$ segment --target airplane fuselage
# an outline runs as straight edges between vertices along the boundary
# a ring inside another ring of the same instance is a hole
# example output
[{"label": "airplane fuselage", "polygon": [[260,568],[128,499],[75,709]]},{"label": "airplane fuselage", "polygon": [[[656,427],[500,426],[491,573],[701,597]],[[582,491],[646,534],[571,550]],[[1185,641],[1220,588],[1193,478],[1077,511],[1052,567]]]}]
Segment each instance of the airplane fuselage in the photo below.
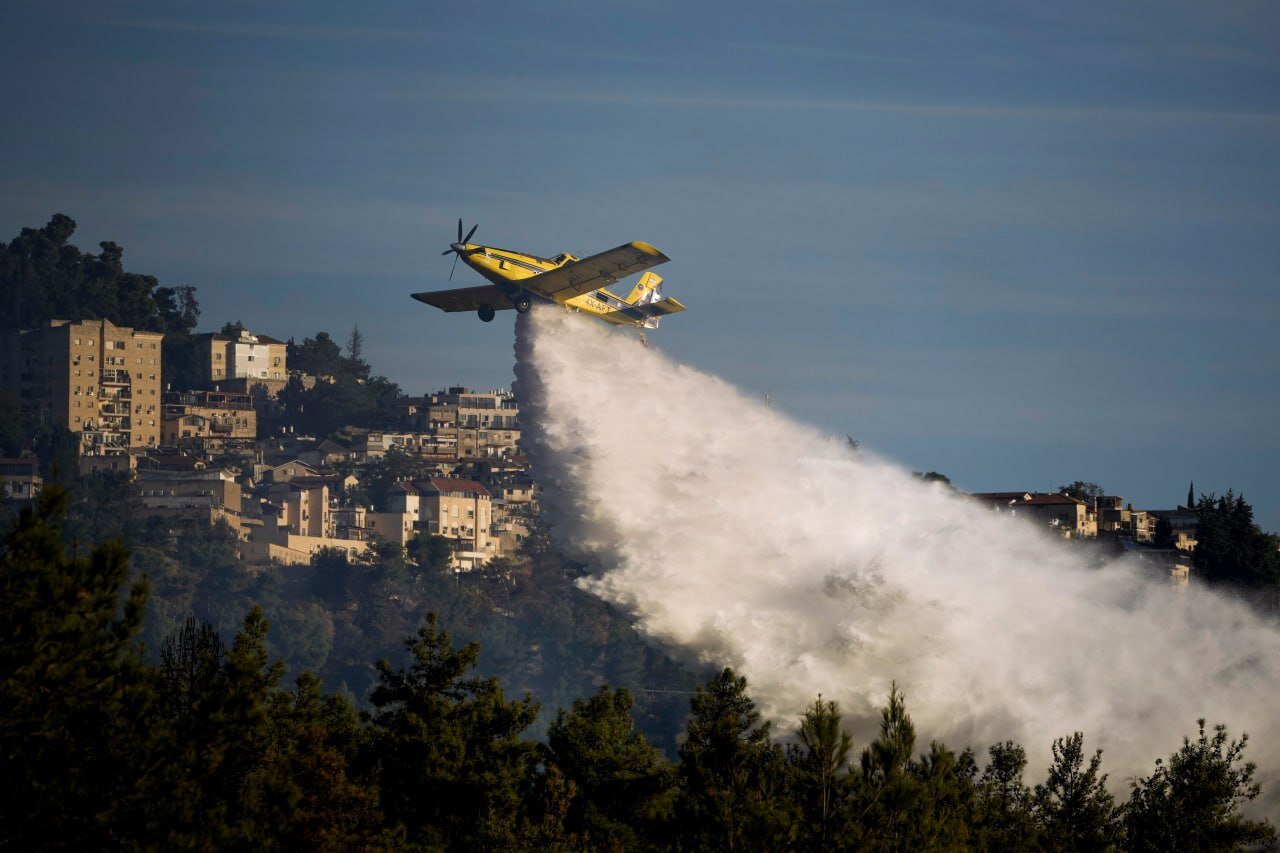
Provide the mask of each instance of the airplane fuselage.
[{"label": "airplane fuselage", "polygon": [[[549,302],[592,315],[611,324],[656,328],[661,316],[686,310],[678,300],[662,296],[662,278],[647,270],[670,259],[651,245],[637,240],[582,259],[566,252],[551,258],[469,242],[475,227],[464,238],[460,221],[457,240],[444,254],[452,253],[488,281],[487,285],[412,294],[413,298],[449,312],[476,311],[481,320],[491,322],[496,311],[514,308],[519,313],[527,312],[535,301]],[[637,273],[644,273],[625,298],[609,291],[606,287]]]},{"label": "airplane fuselage", "polygon": [[560,267],[577,259],[574,255],[562,254],[553,260],[519,252],[475,244],[461,244],[460,256],[465,263],[491,282],[500,286],[516,283],[520,281]]},{"label": "airplane fuselage", "polygon": [[[545,302],[557,302],[532,290],[525,290],[518,285],[521,281],[579,260],[575,255],[564,253],[550,259],[510,250],[476,244],[460,244],[460,258],[493,284],[501,287],[513,301],[522,291],[534,299]],[[645,324],[645,316],[634,312],[626,302],[605,288],[599,288],[594,291],[567,299],[560,303],[567,308],[592,314],[614,325],[637,325],[655,327],[656,323]]]}]

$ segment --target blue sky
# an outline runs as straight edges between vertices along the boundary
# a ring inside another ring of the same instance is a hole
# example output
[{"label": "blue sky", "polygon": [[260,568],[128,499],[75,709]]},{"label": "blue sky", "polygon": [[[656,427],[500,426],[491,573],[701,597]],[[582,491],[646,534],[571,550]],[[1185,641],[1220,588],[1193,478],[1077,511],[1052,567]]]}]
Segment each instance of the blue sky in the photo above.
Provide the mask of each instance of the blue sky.
[{"label": "blue sky", "polygon": [[[127,268],[198,288],[205,330],[232,319],[279,338],[362,329],[370,362],[413,394],[448,384],[510,385],[511,315],[487,325],[410,302],[407,293],[445,285],[457,217],[480,225],[476,240],[543,254],[588,253],[640,238],[667,252],[667,289],[691,307],[653,336],[658,346],[836,434],[847,434],[914,469],[943,471],[966,490],[1043,489],[1077,479],[1096,481],[1142,508],[1181,502],[1191,478],[1201,491],[1243,490],[1265,528],[1280,531],[1280,456],[1276,448],[1280,343],[1280,5],[1273,3],[789,3],[541,2],[537,4],[8,2],[0,35],[7,118],[0,133],[0,240],[63,211],[80,223],[74,242],[89,251],[106,238],[125,246]],[[460,268],[454,285],[479,279]]]}]

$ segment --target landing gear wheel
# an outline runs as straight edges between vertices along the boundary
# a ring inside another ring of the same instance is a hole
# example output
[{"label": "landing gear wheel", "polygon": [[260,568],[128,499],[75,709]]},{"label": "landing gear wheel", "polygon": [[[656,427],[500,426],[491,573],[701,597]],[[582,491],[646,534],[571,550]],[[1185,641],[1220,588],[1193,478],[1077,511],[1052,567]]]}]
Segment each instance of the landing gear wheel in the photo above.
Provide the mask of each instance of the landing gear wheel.
[{"label": "landing gear wheel", "polygon": [[531,308],[532,302],[530,297],[525,294],[521,294],[514,299],[513,302],[515,309],[518,313],[523,314],[527,313]]},{"label": "landing gear wheel", "polygon": [[490,305],[484,304],[478,307],[477,313],[480,320],[487,323],[492,321],[495,316],[495,309]]}]

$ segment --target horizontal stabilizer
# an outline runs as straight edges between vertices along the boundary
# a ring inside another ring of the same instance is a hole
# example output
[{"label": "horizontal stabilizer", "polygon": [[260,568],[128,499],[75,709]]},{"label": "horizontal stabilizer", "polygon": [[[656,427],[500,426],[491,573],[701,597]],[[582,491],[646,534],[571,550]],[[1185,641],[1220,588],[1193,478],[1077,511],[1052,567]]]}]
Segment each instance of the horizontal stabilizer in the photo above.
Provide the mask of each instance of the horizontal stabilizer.
[{"label": "horizontal stabilizer", "polygon": [[647,317],[658,317],[687,310],[683,304],[674,298],[667,297],[657,301],[643,305],[637,306],[633,309],[641,313]]}]

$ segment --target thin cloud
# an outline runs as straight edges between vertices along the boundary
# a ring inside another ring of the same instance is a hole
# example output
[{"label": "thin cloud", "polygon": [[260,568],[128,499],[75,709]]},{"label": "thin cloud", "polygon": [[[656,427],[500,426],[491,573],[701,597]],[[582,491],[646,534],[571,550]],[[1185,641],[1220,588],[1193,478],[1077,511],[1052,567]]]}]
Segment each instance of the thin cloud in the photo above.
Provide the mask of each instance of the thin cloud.
[{"label": "thin cloud", "polygon": [[359,40],[393,38],[411,39],[444,37],[456,38],[456,35],[440,31],[409,28],[373,27],[323,27],[291,25],[287,26],[262,24],[233,24],[156,19],[152,20],[126,20],[106,21],[105,25],[118,28],[163,32],[217,35],[244,38],[260,38],[302,40]]},{"label": "thin cloud", "polygon": [[623,95],[608,93],[542,94],[544,100],[624,105],[643,105],[732,110],[779,110],[883,113],[937,117],[1039,119],[1072,121],[1106,119],[1135,121],[1212,122],[1280,123],[1280,112],[1246,112],[1088,106],[1062,107],[984,105],[947,105],[927,103],[902,103],[791,98],[743,98],[708,96]]}]

